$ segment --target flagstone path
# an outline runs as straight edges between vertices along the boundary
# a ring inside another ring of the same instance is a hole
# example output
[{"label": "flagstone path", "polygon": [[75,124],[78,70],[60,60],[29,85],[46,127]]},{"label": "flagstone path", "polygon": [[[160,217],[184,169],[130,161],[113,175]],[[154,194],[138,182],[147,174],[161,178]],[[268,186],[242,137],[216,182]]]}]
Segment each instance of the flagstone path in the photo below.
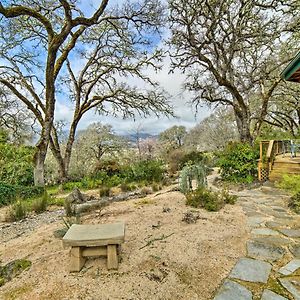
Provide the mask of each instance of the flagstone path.
[{"label": "flagstone path", "polygon": [[287,207],[288,195],[281,191],[275,188],[267,186],[263,186],[256,189],[237,192],[238,200],[237,205],[241,205],[248,218],[248,226],[251,234],[246,246],[247,248],[247,256],[239,259],[238,261],[215,295],[214,300],[300,300],[300,216],[290,211]]}]

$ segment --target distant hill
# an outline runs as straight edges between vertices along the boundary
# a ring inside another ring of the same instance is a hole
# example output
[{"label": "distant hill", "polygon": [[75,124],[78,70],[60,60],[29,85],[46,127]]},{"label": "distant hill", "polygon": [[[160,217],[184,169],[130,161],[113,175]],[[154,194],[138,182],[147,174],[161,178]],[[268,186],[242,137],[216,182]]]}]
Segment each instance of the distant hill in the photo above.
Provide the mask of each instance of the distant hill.
[{"label": "distant hill", "polygon": [[[148,133],[139,133],[138,135],[142,140],[144,139],[151,138],[158,139],[158,135],[152,135]],[[132,134],[120,135],[131,142],[135,142],[136,140],[137,134],[133,134],[135,133]]]}]

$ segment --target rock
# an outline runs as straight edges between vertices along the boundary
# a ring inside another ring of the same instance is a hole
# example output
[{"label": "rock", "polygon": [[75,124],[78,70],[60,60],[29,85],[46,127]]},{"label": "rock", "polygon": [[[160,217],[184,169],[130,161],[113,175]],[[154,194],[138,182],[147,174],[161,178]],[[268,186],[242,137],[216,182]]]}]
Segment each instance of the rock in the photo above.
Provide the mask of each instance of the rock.
[{"label": "rock", "polygon": [[299,281],[295,281],[294,279],[285,278],[281,278],[280,280],[279,278],[280,283],[292,294],[295,300],[300,300],[300,292],[297,288],[296,286],[298,286],[299,288],[300,283]]},{"label": "rock", "polygon": [[248,241],[247,244],[247,253],[249,257],[265,260],[271,262],[273,262],[277,260],[282,258],[285,253],[285,251],[282,247],[264,243],[253,241]]},{"label": "rock", "polygon": [[270,263],[259,260],[247,258],[241,258],[234,267],[231,272],[229,276],[231,278],[241,279],[242,280],[252,282],[259,282],[266,283],[270,274],[272,267]]},{"label": "rock", "polygon": [[237,283],[230,280],[225,280],[224,284],[223,285],[220,289],[218,293],[214,298],[214,300],[238,300],[236,299],[251,300],[252,298],[252,294],[248,289]]},{"label": "rock", "polygon": [[278,236],[263,236],[265,237],[261,237],[253,238],[253,241],[259,242],[261,243],[274,245],[279,246],[284,246],[288,245],[293,242],[292,241],[286,238]]},{"label": "rock", "polygon": [[266,217],[262,217],[257,215],[258,216],[252,216],[248,218],[247,222],[248,226],[250,226],[252,228],[258,227],[268,219]]},{"label": "rock", "polygon": [[288,300],[288,299],[277,294],[269,290],[264,290],[263,294],[262,295],[261,300]]},{"label": "rock", "polygon": [[296,244],[294,245],[290,245],[289,249],[295,258],[300,258],[300,244]]},{"label": "rock", "polygon": [[72,192],[66,197],[66,201],[67,201],[73,204],[80,204],[85,202],[88,201],[95,199],[93,196],[91,196],[81,193],[79,189],[78,188],[74,188]]},{"label": "rock", "polygon": [[251,231],[251,234],[256,235],[266,235],[270,236],[279,235],[279,232],[268,228],[256,228]]},{"label": "rock", "polygon": [[281,229],[280,232],[281,232],[285,235],[292,238],[299,238],[300,236],[300,230],[298,229]]},{"label": "rock", "polygon": [[291,260],[288,264],[287,263],[284,267],[280,268],[278,272],[284,275],[290,275],[295,272],[299,267],[300,269],[300,259],[295,259]]},{"label": "rock", "polygon": [[266,222],[266,226],[269,228],[274,229],[278,229],[278,230],[284,227],[286,227],[285,221],[281,220],[283,221],[279,221],[278,220],[274,221],[270,221]]}]

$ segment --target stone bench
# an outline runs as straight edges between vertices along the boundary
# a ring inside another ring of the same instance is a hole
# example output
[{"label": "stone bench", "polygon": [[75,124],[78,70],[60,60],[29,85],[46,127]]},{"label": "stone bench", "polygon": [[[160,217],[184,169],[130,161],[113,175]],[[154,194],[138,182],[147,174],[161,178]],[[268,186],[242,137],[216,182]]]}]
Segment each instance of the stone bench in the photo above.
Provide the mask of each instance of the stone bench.
[{"label": "stone bench", "polygon": [[70,272],[79,272],[84,265],[87,257],[102,256],[107,256],[107,269],[118,269],[118,246],[124,242],[125,230],[125,224],[120,222],[121,223],[89,225],[85,225],[73,224],[69,229],[63,238],[63,247],[71,246],[70,255],[70,263],[69,268]]}]

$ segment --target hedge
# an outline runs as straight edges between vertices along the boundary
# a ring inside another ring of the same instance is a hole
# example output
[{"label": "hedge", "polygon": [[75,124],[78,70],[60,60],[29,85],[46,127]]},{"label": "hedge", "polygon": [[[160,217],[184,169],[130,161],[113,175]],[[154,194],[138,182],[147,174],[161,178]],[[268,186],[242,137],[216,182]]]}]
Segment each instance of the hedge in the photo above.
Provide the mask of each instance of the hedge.
[{"label": "hedge", "polygon": [[44,192],[44,187],[26,186],[14,185],[10,185],[0,182],[0,206],[2,205],[6,205],[11,203],[18,198],[23,199],[25,199],[42,196]]}]

